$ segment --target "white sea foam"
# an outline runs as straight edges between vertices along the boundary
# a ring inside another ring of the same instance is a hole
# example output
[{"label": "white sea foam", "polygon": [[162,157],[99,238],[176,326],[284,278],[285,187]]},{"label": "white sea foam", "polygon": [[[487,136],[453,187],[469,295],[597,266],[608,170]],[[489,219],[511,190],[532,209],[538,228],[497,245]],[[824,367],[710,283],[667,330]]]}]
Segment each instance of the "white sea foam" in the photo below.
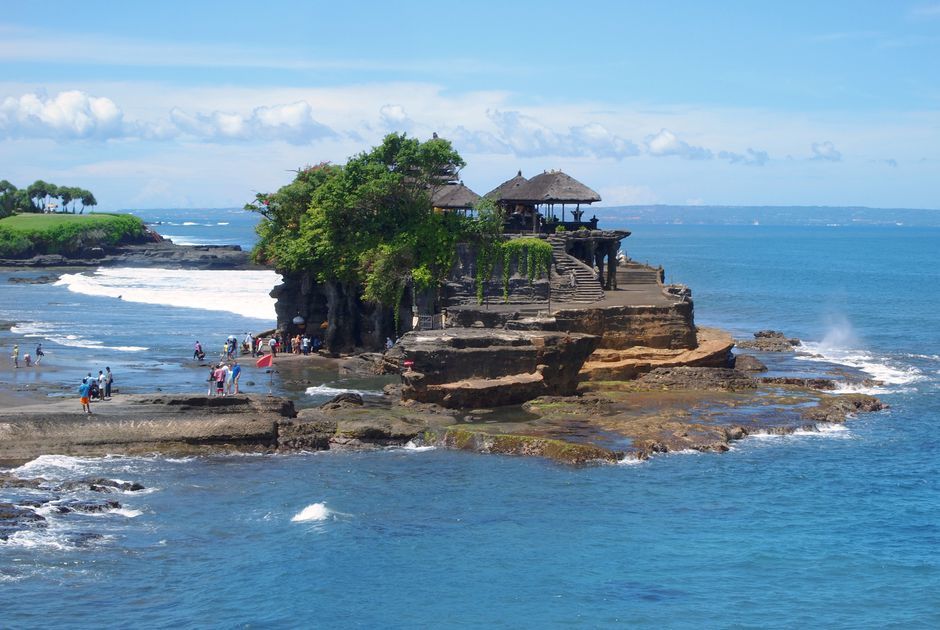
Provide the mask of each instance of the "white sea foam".
[{"label": "white sea foam", "polygon": [[275,300],[268,295],[272,287],[280,281],[280,276],[271,270],[187,270],[120,268],[100,268],[92,274],[79,273],[62,275],[55,284],[67,287],[70,291],[87,295],[118,298],[131,302],[229,312],[247,317],[272,321],[276,319],[274,308]]},{"label": "white sea foam", "polygon": [[315,503],[305,507],[305,508],[291,518],[291,522],[324,521],[331,517],[332,511],[326,507],[325,503]]},{"label": "white sea foam", "polygon": [[406,444],[401,447],[405,450],[415,452],[423,452],[437,449],[432,445],[420,445],[416,444],[413,440],[409,440]]},{"label": "white sea foam", "polygon": [[42,455],[12,470],[14,475],[37,476],[60,478],[77,473],[85,473],[96,464],[99,460],[60,455]]},{"label": "white sea foam", "polygon": [[891,358],[880,356],[865,350],[853,349],[844,349],[827,345],[825,342],[804,342],[802,346],[810,355],[798,354],[795,358],[799,360],[833,363],[849,366],[864,372],[884,385],[865,386],[851,383],[842,385],[837,393],[853,392],[877,394],[894,393],[906,390],[897,386],[909,385],[924,380],[925,376],[921,370],[911,365],[905,365]]},{"label": "white sea foam", "polygon": [[66,551],[75,549],[75,547],[66,543],[64,537],[51,532],[48,530],[37,530],[27,529],[14,532],[9,536],[7,540],[0,540],[0,547],[14,547],[26,549],[48,549],[60,551]]},{"label": "white sea foam", "polygon": [[185,221],[181,224],[184,226],[193,226],[200,225],[199,223],[190,221]]},{"label": "white sea foam", "polygon": [[115,508],[108,511],[109,514],[115,514],[123,516],[129,518],[134,518],[144,513],[142,511],[128,508],[121,507],[123,508]]},{"label": "white sea foam", "polygon": [[617,465],[626,466],[633,466],[640,465],[647,462],[649,460],[641,459],[632,455],[627,455],[617,461]]},{"label": "white sea foam", "polygon": [[107,346],[103,341],[86,338],[76,334],[64,333],[54,324],[43,322],[26,322],[17,324],[11,327],[12,333],[28,338],[41,338],[63,346],[102,350],[111,350],[125,352],[138,352],[145,351],[149,348],[137,346]]},{"label": "white sea foam", "polygon": [[344,393],[353,393],[362,396],[383,396],[385,392],[373,390],[360,390],[348,388],[336,388],[325,385],[309,387],[305,390],[305,394],[312,396],[335,396]]}]

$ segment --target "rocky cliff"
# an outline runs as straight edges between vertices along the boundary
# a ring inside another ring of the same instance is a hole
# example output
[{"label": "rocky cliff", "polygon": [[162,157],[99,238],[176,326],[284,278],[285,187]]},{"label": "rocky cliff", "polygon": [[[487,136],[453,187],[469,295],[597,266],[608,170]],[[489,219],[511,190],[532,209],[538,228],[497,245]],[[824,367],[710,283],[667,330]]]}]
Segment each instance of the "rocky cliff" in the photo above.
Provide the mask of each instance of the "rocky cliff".
[{"label": "rocky cliff", "polygon": [[570,395],[576,392],[581,366],[597,345],[598,338],[590,335],[539,331],[517,331],[482,329],[448,329],[437,331],[410,332],[387,355],[387,360],[403,368],[402,399],[435,403],[454,408],[490,407],[519,403],[544,395]]}]

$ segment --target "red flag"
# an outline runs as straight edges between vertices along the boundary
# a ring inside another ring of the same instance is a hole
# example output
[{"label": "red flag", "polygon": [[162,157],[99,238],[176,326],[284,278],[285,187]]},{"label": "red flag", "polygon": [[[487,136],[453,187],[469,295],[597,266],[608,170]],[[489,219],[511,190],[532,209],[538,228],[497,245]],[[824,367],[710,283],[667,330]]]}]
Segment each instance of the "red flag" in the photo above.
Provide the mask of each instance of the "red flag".
[{"label": "red flag", "polygon": [[268,367],[273,364],[273,354],[268,354],[256,360],[256,366],[259,368]]}]

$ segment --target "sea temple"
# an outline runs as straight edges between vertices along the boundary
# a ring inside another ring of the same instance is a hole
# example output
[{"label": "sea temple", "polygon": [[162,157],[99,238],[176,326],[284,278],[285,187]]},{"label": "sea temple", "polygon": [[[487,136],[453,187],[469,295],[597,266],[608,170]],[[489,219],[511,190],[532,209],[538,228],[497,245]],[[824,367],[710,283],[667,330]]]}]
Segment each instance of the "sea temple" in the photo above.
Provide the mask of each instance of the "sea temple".
[{"label": "sea temple", "polygon": [[602,200],[599,194],[562,170],[549,170],[527,179],[520,172],[481,197],[448,172],[437,180],[429,195],[435,212],[472,215],[485,205],[495,207],[502,222],[501,253],[494,255],[469,242],[458,243],[452,267],[438,287],[405,290],[393,325],[377,306],[360,301],[350,309],[351,294],[329,283],[317,283],[309,274],[284,274],[284,282],[271,293],[277,298],[278,330],[287,337],[305,333],[323,335],[324,352],[347,354],[383,350],[387,337],[398,341],[384,356],[385,370],[403,372],[403,398],[455,407],[513,404],[547,394],[571,395],[583,380],[630,379],[658,367],[690,366],[717,367],[731,365],[733,340],[726,333],[695,327],[690,289],[681,285],[664,285],[664,271],[630,259],[622,247],[630,231],[600,228],[596,215],[586,219],[586,207]]}]

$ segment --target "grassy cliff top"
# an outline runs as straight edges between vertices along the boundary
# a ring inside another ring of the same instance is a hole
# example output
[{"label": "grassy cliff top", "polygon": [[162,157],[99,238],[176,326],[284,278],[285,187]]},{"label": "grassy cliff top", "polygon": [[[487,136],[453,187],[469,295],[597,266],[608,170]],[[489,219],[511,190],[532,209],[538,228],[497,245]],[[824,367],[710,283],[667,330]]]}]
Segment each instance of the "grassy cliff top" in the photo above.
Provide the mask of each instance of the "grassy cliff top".
[{"label": "grassy cliff top", "polygon": [[73,255],[89,248],[98,247],[104,248],[139,240],[145,235],[145,228],[141,219],[130,214],[92,214],[86,215],[64,214],[17,214],[0,220],[0,258],[24,258],[39,254],[52,254]]}]

